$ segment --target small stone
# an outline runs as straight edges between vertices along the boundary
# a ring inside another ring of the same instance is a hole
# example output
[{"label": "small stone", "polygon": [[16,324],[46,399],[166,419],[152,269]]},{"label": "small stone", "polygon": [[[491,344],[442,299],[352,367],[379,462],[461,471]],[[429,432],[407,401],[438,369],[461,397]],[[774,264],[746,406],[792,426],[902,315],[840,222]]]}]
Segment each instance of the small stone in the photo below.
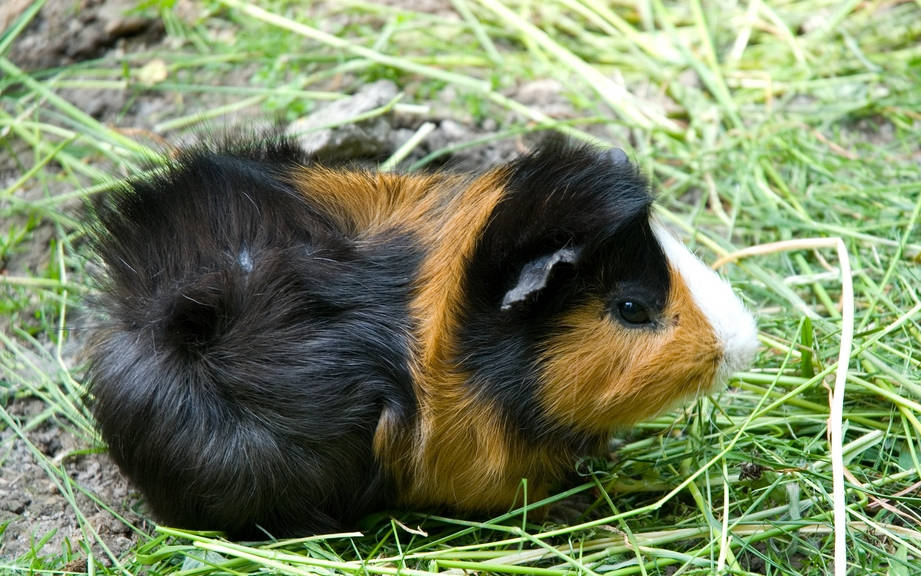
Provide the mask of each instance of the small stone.
[{"label": "small stone", "polygon": [[7,492],[4,490],[0,490],[0,509],[10,512],[17,515],[22,514],[31,503],[31,498],[27,495],[23,493]]},{"label": "small stone", "polygon": [[396,86],[390,81],[383,80],[365,86],[352,96],[326,105],[309,115],[290,124],[286,131],[288,135],[295,136],[305,151],[311,154],[345,158],[355,158],[379,156],[387,151],[389,143],[390,124],[385,117],[380,116],[356,122],[352,121],[357,117],[385,105],[394,99],[398,92]]},{"label": "small stone", "polygon": [[134,2],[125,0],[109,0],[101,6],[98,16],[100,20],[104,22],[104,31],[109,38],[119,38],[138,34],[152,24],[150,20],[131,13],[134,8]]}]

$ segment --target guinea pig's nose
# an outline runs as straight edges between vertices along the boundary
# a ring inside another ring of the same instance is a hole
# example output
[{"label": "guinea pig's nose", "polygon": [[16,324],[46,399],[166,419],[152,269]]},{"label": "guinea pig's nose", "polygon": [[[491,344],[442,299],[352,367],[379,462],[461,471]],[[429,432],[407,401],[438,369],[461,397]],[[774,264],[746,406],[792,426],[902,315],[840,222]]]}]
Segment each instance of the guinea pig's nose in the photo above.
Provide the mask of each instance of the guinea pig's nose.
[{"label": "guinea pig's nose", "polygon": [[755,320],[728,283],[702,262],[669,232],[661,223],[653,221],[653,230],[670,264],[688,288],[695,304],[707,320],[722,349],[722,358],[715,377],[716,383],[724,383],[733,372],[746,368],[752,363],[758,348],[757,331]]}]

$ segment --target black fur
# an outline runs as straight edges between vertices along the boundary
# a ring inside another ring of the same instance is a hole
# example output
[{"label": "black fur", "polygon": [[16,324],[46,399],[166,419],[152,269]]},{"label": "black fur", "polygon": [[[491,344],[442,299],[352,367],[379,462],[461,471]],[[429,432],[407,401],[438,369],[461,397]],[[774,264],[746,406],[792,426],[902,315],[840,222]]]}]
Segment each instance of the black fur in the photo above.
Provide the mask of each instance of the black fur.
[{"label": "black fur", "polygon": [[[646,302],[654,312],[663,310],[670,283],[666,258],[654,239],[648,218],[653,199],[645,180],[633,165],[597,148],[573,145],[551,138],[533,153],[515,162],[506,193],[485,230],[468,272],[467,285],[468,308],[464,316],[460,356],[484,398],[496,401],[524,438],[563,441],[577,450],[591,441],[575,431],[561,429],[544,418],[536,396],[540,368],[536,363],[540,343],[554,331],[559,315],[590,296],[611,301],[612,313],[616,317],[615,302],[627,297]],[[522,268],[568,246],[576,255],[574,261],[561,261],[552,269],[544,287],[519,306],[502,307],[503,297],[516,286]]]},{"label": "black fur", "polygon": [[120,467],[141,487],[158,516],[167,523],[202,529],[222,528],[236,536],[258,536],[259,526],[270,533],[301,533],[337,529],[378,504],[387,489],[371,451],[371,437],[385,404],[399,414],[412,410],[413,402],[408,371],[407,312],[408,279],[413,277],[418,257],[408,241],[358,247],[335,230],[279,177],[295,163],[306,161],[294,147],[278,143],[219,151],[203,149],[186,154],[155,180],[138,182],[99,205],[95,246],[108,268],[109,282],[98,306],[110,313],[90,352],[93,407],[103,435]]},{"label": "black fur", "polygon": [[[411,285],[425,249],[414,238],[393,234],[360,241],[341,231],[287,181],[293,168],[310,162],[295,146],[280,142],[202,148],[186,153],[154,179],[136,182],[98,204],[95,243],[109,276],[97,307],[108,314],[90,349],[90,378],[94,412],[116,463],[142,489],[161,521],[193,528],[221,528],[235,536],[296,534],[341,529],[366,512],[391,504],[395,495],[372,451],[373,434],[384,409],[410,424],[417,411],[409,367]],[[652,200],[646,182],[621,156],[553,141],[511,165],[506,190],[479,239],[464,279],[465,299],[456,358],[481,397],[504,411],[506,421],[532,442],[557,442],[576,453],[600,440],[556,427],[542,417],[536,396],[538,343],[552,333],[560,314],[585,298],[605,298],[615,315],[617,300],[631,296],[660,311],[669,287],[667,265],[647,223]]]}]

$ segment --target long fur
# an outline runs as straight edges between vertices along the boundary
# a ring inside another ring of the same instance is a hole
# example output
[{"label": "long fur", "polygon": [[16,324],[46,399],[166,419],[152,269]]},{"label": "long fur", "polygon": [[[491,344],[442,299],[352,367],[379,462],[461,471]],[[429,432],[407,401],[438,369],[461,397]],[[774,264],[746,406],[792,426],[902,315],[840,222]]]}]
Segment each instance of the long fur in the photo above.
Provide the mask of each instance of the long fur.
[{"label": "long fur", "polygon": [[641,174],[619,154],[552,140],[514,162],[479,175],[378,173],[316,163],[288,142],[275,140],[200,147],[184,153],[153,179],[133,181],[97,205],[93,241],[107,273],[95,310],[102,324],[89,347],[91,403],[102,434],[119,466],[143,491],[156,516],[171,525],[224,530],[236,536],[300,534],[338,529],[381,507],[444,508],[462,512],[502,510],[512,505],[522,476],[528,478],[532,496],[541,497],[564,478],[576,457],[600,449],[612,427],[627,425],[711,384],[721,353],[706,324],[657,242],[648,221],[652,197]]},{"label": "long fur", "polygon": [[108,282],[98,307],[108,316],[92,347],[90,376],[96,419],[117,463],[143,490],[154,511],[167,523],[198,528],[219,527],[235,534],[252,534],[257,524],[267,531],[320,531],[337,527],[380,501],[384,481],[371,453],[371,440],[382,405],[395,405],[398,411],[411,410],[406,313],[408,282],[416,257],[411,250],[392,251],[387,246],[358,248],[315,214],[306,200],[278,178],[303,160],[295,149],[278,145],[228,153],[203,149],[186,154],[155,180],[134,183],[99,206],[96,248],[107,266]]}]

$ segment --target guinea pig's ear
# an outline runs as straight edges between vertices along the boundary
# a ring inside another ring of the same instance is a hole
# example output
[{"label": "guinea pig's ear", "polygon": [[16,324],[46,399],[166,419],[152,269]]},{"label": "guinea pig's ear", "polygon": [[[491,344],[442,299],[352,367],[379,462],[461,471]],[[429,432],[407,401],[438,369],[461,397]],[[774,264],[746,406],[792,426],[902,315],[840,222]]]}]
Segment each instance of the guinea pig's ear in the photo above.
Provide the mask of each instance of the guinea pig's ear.
[{"label": "guinea pig's ear", "polygon": [[508,311],[525,305],[529,302],[535,300],[549,285],[552,277],[557,276],[566,270],[574,268],[577,262],[581,251],[581,247],[571,247],[567,246],[550,253],[539,256],[525,263],[519,274],[516,284],[504,294],[501,304],[501,311]]},{"label": "guinea pig's ear", "polygon": [[626,153],[619,149],[603,150],[551,137],[534,150],[486,177],[503,180],[504,191],[476,241],[476,250],[470,259],[466,277],[471,301],[491,311],[506,313],[522,311],[533,312],[540,316],[557,311],[566,306],[572,295],[593,279],[589,273],[601,247],[608,245],[627,223],[647,218],[651,199],[646,182],[631,163]]}]

